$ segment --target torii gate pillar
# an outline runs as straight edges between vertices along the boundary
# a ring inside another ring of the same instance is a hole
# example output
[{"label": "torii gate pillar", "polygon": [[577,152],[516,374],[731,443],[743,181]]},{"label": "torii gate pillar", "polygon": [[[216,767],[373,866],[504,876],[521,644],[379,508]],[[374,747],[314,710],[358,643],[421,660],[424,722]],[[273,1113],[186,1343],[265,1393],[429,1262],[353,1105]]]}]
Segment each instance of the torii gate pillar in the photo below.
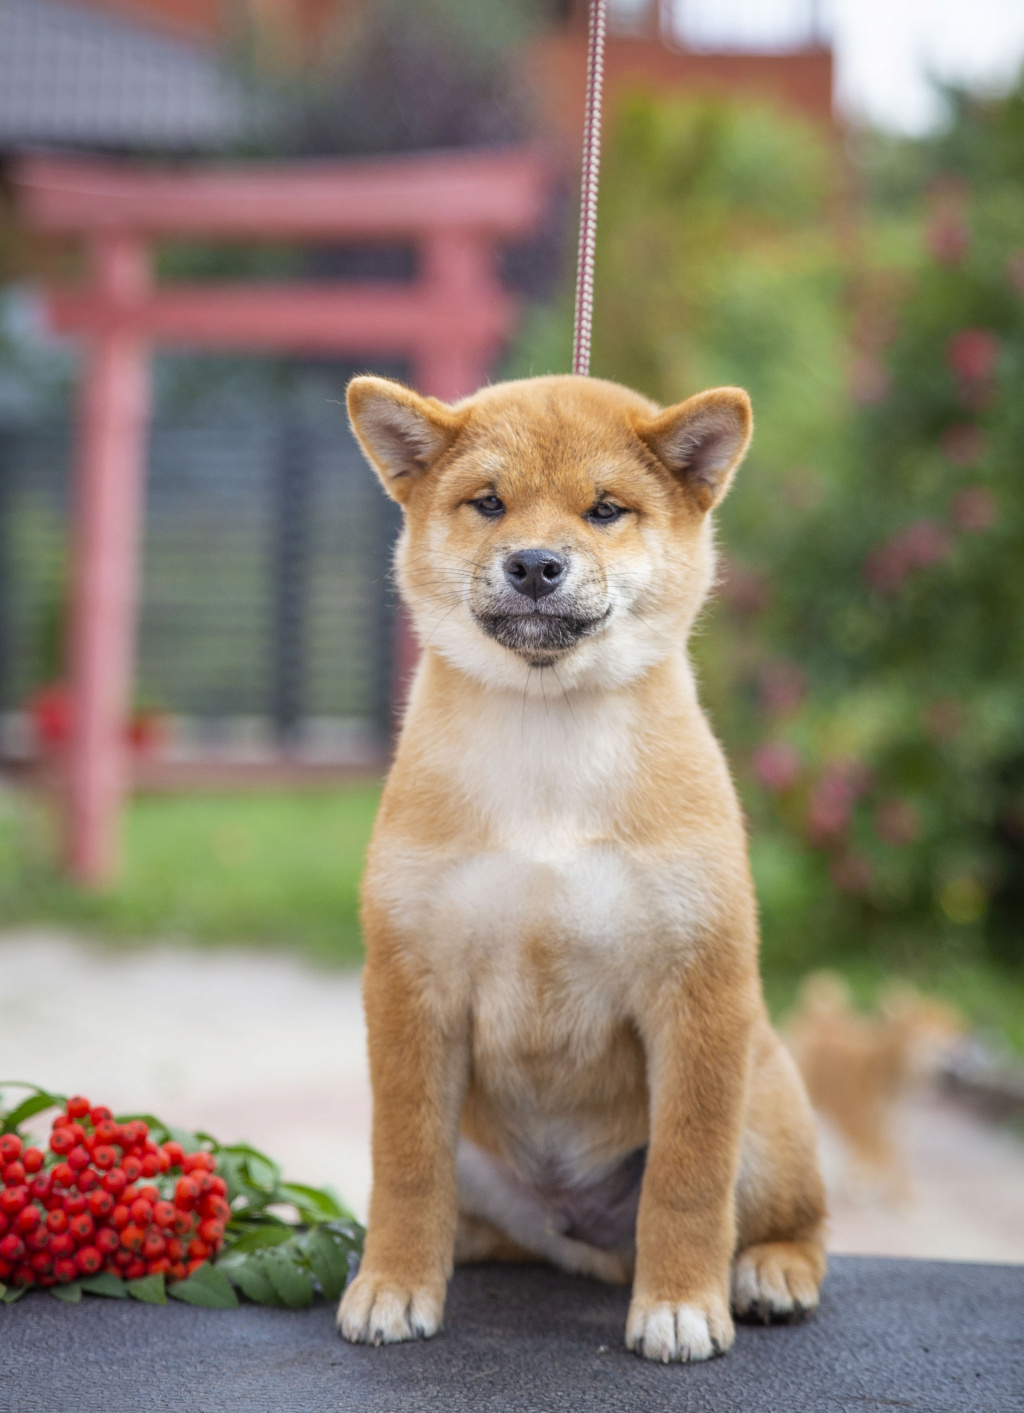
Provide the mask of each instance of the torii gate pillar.
[{"label": "torii gate pillar", "polygon": [[[133,683],[149,400],[149,355],[154,344],[409,359],[420,390],[450,401],[469,394],[484,381],[499,349],[511,334],[517,308],[495,275],[495,243],[527,235],[540,221],[548,182],[545,162],[531,150],[456,152],[370,161],[160,170],[127,164],[70,158],[30,158],[14,173],[23,213],[30,228],[82,235],[92,258],[92,281],[82,289],[51,294],[48,307],[53,328],[83,338],[84,358],[75,464],[72,597],[69,663],[72,719],[66,783],[67,866],[80,885],[100,889],[117,876],[120,812],[131,782],[126,728]],[[174,285],[154,289],[150,277],[150,243],[185,237],[213,240],[404,240],[416,245],[421,273],[411,284]],[[396,626],[394,685],[400,699],[415,659],[415,646],[402,619]]]}]

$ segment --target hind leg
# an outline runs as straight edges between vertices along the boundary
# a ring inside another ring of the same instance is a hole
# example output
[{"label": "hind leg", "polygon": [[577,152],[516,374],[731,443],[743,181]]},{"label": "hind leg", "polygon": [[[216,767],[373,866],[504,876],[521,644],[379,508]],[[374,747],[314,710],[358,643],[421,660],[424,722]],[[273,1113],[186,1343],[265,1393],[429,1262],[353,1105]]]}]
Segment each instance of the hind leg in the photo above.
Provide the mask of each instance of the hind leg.
[{"label": "hind leg", "polygon": [[819,1168],[814,1119],[796,1067],[773,1031],[766,1024],[756,1043],[746,1132],[736,1192],[738,1241],[731,1277],[731,1303],[737,1316],[764,1320],[797,1318],[817,1305],[819,1289],[826,1270],[825,1239],[826,1211],[824,1189]]}]

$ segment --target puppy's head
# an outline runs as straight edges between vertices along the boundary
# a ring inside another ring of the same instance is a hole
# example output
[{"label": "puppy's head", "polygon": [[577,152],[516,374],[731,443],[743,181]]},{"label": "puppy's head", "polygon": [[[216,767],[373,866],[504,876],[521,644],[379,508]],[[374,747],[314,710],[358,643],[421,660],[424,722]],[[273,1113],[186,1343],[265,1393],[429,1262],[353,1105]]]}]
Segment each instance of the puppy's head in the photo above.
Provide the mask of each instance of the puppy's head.
[{"label": "puppy's head", "polygon": [[752,421],[748,396],[736,388],[712,389],[664,411],[622,386],[590,378],[553,376],[495,385],[454,406],[420,396],[398,383],[372,377],[355,377],[348,389],[348,405],[354,432],[389,495],[402,504],[406,520],[396,559],[400,585],[422,642],[486,684],[541,692],[549,668],[563,686],[609,686],[631,680],[685,639],[714,575],[709,514],[722,498],[750,440]]}]

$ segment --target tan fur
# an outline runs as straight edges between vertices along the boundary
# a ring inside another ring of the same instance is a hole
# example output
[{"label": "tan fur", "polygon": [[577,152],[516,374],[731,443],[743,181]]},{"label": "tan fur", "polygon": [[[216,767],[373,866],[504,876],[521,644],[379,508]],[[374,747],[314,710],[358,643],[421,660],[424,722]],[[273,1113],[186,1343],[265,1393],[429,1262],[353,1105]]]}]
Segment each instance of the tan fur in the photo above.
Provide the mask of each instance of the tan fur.
[{"label": "tan fur", "polygon": [[[796,1069],[767,1021],[758,975],[756,910],[741,814],[723,756],[698,702],[685,642],[714,576],[710,511],[721,499],[750,439],[749,401],[739,389],[717,389],[664,411],[627,389],[594,379],[551,377],[490,387],[453,408],[381,379],[356,378],[348,395],[353,428],[386,488],[406,510],[396,569],[423,651],[369,852],[362,897],[367,953],[364,986],[374,1101],[374,1181],[363,1267],[341,1301],[338,1324],[348,1339],[382,1342],[432,1334],[439,1326],[453,1259],[543,1259],[609,1280],[634,1280],[626,1343],[653,1359],[703,1359],[733,1343],[731,1313],[788,1316],[813,1306],[824,1270],[824,1207],[811,1114]],[[568,567],[556,593],[533,604],[508,584],[502,566],[531,547],[557,552]],[[599,503],[625,512],[607,524]]]},{"label": "tan fur", "polygon": [[912,1193],[907,1161],[898,1140],[895,1121],[898,1102],[913,1079],[931,1076],[948,1047],[964,1032],[963,1018],[949,1004],[922,996],[909,986],[892,986],[882,998],[878,1014],[866,1016],[854,1009],[846,983],[835,973],[817,972],[805,979],[797,1008],[786,1024],[786,1038],[802,1074],[812,1105],[838,1130],[851,1156],[850,1186],[856,1191],[900,1202]]}]

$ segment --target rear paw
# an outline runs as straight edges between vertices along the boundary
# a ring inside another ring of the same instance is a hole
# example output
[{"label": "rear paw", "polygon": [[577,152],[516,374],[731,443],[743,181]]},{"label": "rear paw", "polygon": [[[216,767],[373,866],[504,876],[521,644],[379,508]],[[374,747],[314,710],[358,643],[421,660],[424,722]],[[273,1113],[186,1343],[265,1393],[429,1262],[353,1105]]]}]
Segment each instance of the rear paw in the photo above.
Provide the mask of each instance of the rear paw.
[{"label": "rear paw", "polygon": [[724,1301],[715,1296],[699,1297],[687,1302],[647,1300],[634,1296],[628,1316],[626,1334],[626,1347],[646,1358],[661,1362],[698,1362],[726,1352],[734,1342],[734,1327]]},{"label": "rear paw", "polygon": [[799,1319],[818,1304],[820,1282],[824,1275],[825,1259],[819,1244],[810,1242],[779,1242],[754,1245],[741,1252],[734,1261],[731,1285],[732,1308],[738,1317],[749,1320],[760,1320],[766,1323]]},{"label": "rear paw", "polygon": [[336,1326],[344,1338],[353,1342],[379,1345],[431,1337],[440,1328],[446,1287],[443,1281],[437,1286],[414,1286],[362,1271],[345,1291],[338,1308]]}]

